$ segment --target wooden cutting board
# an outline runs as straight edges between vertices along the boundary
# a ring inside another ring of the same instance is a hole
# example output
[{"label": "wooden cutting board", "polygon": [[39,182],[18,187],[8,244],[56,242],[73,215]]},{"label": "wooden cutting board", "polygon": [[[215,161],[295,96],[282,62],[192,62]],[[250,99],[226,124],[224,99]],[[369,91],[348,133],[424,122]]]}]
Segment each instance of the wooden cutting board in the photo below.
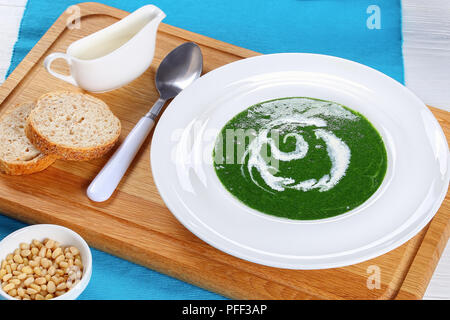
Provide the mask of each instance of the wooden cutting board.
[{"label": "wooden cutting board", "polygon": [[[106,203],[93,203],[85,195],[86,188],[108,158],[87,162],[70,162],[58,161],[46,171],[28,176],[13,177],[0,175],[0,211],[12,217],[31,223],[53,223],[66,226],[78,232],[94,247],[232,298],[253,299],[417,299],[422,297],[450,234],[450,204],[448,195],[433,221],[410,241],[395,250],[370,261],[342,268],[306,271],[286,270],[262,266],[233,257],[215,249],[199,239],[182,226],[173,216],[163,203],[154,184],[149,161],[149,137],[113,197]],[[0,115],[15,104],[32,100],[49,91],[62,89],[79,90],[49,75],[43,68],[43,58],[51,52],[65,51],[70,43],[107,26],[126,16],[127,12],[96,3],[84,3],[77,6],[81,9],[80,28],[72,28],[73,13],[63,13],[0,88]],[[155,57],[151,67],[145,74],[127,86],[111,92],[96,95],[107,103],[121,120],[123,128],[121,141],[157,98],[157,92],[154,86],[155,71],[162,58],[177,45],[187,41],[193,41],[199,44],[204,55],[204,72],[208,72],[220,66],[240,59],[258,55],[254,52],[167,25],[163,24],[159,28]],[[450,136],[449,112],[432,109],[448,137]],[[375,277],[378,270],[380,278],[380,286],[370,289],[367,285]],[[56,71],[67,72],[67,67],[60,61],[54,63]]]}]

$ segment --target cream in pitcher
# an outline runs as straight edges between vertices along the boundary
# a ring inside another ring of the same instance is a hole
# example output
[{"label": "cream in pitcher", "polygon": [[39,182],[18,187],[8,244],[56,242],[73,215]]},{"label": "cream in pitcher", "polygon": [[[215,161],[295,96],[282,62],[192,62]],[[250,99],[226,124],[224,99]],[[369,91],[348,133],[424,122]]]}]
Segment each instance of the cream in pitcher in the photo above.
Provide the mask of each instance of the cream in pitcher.
[{"label": "cream in pitcher", "polygon": [[[135,11],[125,18],[108,27],[72,43],[67,49],[66,53],[53,53],[46,57],[44,66],[50,74],[62,80],[91,92],[104,92],[118,88],[130,82],[140,76],[150,65],[154,56],[156,37],[156,32],[160,22],[165,18],[165,14],[158,7],[151,5],[146,5]],[[65,59],[70,67],[70,75],[65,75],[58,73],[51,69],[51,64],[54,60],[60,58]]]}]

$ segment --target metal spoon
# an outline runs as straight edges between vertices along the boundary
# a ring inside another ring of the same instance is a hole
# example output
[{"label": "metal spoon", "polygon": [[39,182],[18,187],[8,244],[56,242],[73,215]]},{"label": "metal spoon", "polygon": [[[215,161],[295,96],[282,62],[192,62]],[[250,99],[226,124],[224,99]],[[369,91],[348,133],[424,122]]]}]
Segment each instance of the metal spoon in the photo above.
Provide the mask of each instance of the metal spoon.
[{"label": "metal spoon", "polygon": [[163,60],[158,68],[155,81],[160,97],[155,103],[148,113],[142,118],[132,130],[111,158],[98,174],[88,187],[87,192],[88,197],[92,200],[98,202],[106,201],[112,194],[130,165],[141,146],[150,132],[154,125],[155,121],[166,101],[174,97],[190,84],[196,80],[201,74],[203,66],[203,58],[199,47],[195,43],[189,42],[181,45],[170,52]]}]

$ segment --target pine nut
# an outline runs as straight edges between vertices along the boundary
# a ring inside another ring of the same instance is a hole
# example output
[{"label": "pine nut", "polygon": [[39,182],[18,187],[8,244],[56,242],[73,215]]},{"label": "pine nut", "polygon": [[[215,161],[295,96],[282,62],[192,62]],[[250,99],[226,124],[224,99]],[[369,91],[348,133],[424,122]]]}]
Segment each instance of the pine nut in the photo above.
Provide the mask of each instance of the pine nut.
[{"label": "pine nut", "polygon": [[47,251],[45,247],[42,247],[39,252],[39,256],[42,258],[46,257],[45,256]]},{"label": "pine nut", "polygon": [[37,291],[38,292],[40,292],[41,288],[40,286],[33,283],[31,285],[30,283],[30,288],[31,288]]},{"label": "pine nut", "polygon": [[62,261],[63,261],[65,257],[63,256],[65,255],[60,255],[55,258],[57,259],[54,259],[54,261],[57,265],[58,264]]},{"label": "pine nut", "polygon": [[79,254],[79,251],[76,247],[72,246],[68,249],[70,249],[70,251],[74,256]]},{"label": "pine nut", "polygon": [[58,290],[65,290],[66,288],[66,283],[62,282],[55,288]]},{"label": "pine nut", "polygon": [[47,291],[52,294],[56,291],[56,287],[54,282],[53,281],[49,281],[47,284]]},{"label": "pine nut", "polygon": [[49,249],[52,249],[54,247],[55,243],[55,241],[50,239],[45,243],[45,247]]},{"label": "pine nut", "polygon": [[38,255],[39,251],[39,249],[34,247],[35,248],[31,248],[31,254],[34,256]]},{"label": "pine nut", "polygon": [[38,276],[41,276],[42,274],[41,268],[37,267],[34,267],[33,269],[34,273]]},{"label": "pine nut", "polygon": [[16,263],[21,264],[23,263],[23,258],[19,255],[16,254],[13,258],[13,259]]},{"label": "pine nut", "polygon": [[32,295],[36,294],[37,292],[38,294],[38,291],[32,288],[27,288],[26,290],[27,294]]},{"label": "pine nut", "polygon": [[31,250],[27,249],[21,251],[21,256],[23,257],[27,257],[31,255]]},{"label": "pine nut", "polygon": [[15,285],[12,283],[10,283],[5,286],[3,288],[4,291],[7,292],[13,289],[14,287],[15,289]]},{"label": "pine nut", "polygon": [[43,245],[40,241],[36,240],[33,240],[32,242],[34,246],[40,249]]},{"label": "pine nut", "polygon": [[53,295],[49,293],[49,295],[48,293],[45,297],[46,300],[49,300],[53,298],[54,296]]},{"label": "pine nut", "polygon": [[12,278],[13,275],[11,273],[7,273],[9,274],[4,275],[2,279],[3,282],[7,282],[8,280]]},{"label": "pine nut", "polygon": [[59,247],[55,249],[52,254],[52,258],[54,259],[58,257],[58,256],[62,254],[62,249]]},{"label": "pine nut", "polygon": [[42,258],[40,261],[41,266],[46,269],[48,269],[51,263],[50,262],[47,258]]},{"label": "pine nut", "polygon": [[24,280],[24,284],[25,286],[29,286],[34,282],[34,278],[32,277],[28,277],[28,278]]},{"label": "pine nut", "polygon": [[24,267],[23,267],[21,271],[28,274],[31,274],[33,271],[30,266],[26,266]]},{"label": "pine nut", "polygon": [[55,274],[56,270],[54,266],[51,266],[48,270],[48,274],[51,276],[53,276]]},{"label": "pine nut", "polygon": [[42,285],[46,283],[47,282],[45,278],[44,277],[40,277],[36,279],[35,280],[34,282],[39,285]]},{"label": "pine nut", "polygon": [[22,288],[18,288],[17,290],[17,294],[21,297],[23,297],[25,293],[25,290]]},{"label": "pine nut", "polygon": [[22,273],[18,275],[17,278],[17,279],[22,280],[24,280],[27,276],[27,274],[26,273]]},{"label": "pine nut", "polygon": [[20,247],[21,250],[25,250],[30,249],[30,244],[25,243],[21,243],[19,247]]}]

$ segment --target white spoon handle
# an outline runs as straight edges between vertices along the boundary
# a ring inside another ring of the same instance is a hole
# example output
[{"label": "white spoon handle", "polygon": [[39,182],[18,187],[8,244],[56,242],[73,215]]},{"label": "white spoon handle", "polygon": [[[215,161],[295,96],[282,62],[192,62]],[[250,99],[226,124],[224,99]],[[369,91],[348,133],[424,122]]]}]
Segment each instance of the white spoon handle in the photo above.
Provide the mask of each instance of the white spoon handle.
[{"label": "white spoon handle", "polygon": [[92,200],[98,202],[106,201],[111,196],[139,150],[154,125],[154,121],[148,117],[143,117],[132,130],[104,167],[102,169],[88,187],[87,192],[87,196]]}]

